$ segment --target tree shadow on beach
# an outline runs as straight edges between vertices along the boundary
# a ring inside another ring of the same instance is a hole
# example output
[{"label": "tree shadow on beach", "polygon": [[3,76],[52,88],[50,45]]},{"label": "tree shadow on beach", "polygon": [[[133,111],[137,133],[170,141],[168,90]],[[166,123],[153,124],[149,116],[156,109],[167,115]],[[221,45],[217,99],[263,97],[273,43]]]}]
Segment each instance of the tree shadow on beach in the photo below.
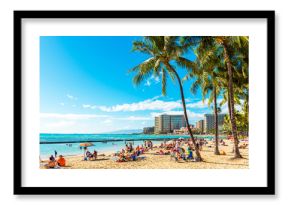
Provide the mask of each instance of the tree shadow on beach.
[{"label": "tree shadow on beach", "polygon": [[203,161],[203,163],[214,164],[227,165],[233,166],[231,165],[238,166],[249,166],[246,164],[235,164],[229,163],[215,162]]},{"label": "tree shadow on beach", "polygon": [[91,162],[98,161],[105,161],[110,159],[108,158],[99,158],[101,159],[91,160],[90,159]]}]

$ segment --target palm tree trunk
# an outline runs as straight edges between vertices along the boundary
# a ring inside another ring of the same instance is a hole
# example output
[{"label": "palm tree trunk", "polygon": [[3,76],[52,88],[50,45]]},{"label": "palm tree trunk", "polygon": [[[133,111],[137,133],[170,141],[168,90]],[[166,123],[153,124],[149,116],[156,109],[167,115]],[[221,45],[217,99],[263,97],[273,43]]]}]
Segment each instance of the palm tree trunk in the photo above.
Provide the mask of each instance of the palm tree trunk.
[{"label": "palm tree trunk", "polygon": [[215,122],[215,150],[214,154],[216,155],[220,155],[219,149],[218,146],[219,142],[217,141],[219,141],[218,130],[218,118],[217,103],[216,89],[215,85],[213,90],[214,94],[214,106]]},{"label": "palm tree trunk", "polygon": [[[231,118],[231,109],[230,96],[229,85],[228,87],[228,94],[227,92],[228,96],[228,100],[227,98],[228,104],[228,108],[230,120]],[[234,149],[235,151],[235,146],[233,146],[233,148],[231,152],[234,153],[235,152]],[[233,132],[231,130],[231,136],[233,136]],[[229,80],[228,81],[229,83]]]},{"label": "palm tree trunk", "polygon": [[224,42],[222,45],[223,45],[224,55],[227,67],[229,79],[228,83],[229,87],[229,91],[230,107],[231,116],[230,117],[232,129],[232,131],[234,139],[234,150],[235,154],[234,158],[242,158],[238,146],[239,142],[237,134],[236,119],[235,120],[234,105],[233,86],[233,78],[232,67],[229,56],[227,51],[227,47]]},{"label": "palm tree trunk", "polygon": [[193,136],[192,131],[190,127],[189,121],[188,119],[186,107],[184,94],[183,90],[183,86],[182,85],[181,80],[178,74],[175,70],[168,62],[164,62],[164,63],[168,69],[172,71],[175,75],[178,81],[179,86],[180,90],[181,97],[183,109],[186,122],[186,125],[192,141],[194,145],[196,155],[199,160],[202,161],[201,155],[198,147],[197,146],[196,142]]},{"label": "palm tree trunk", "polygon": [[228,87],[228,104],[229,116],[231,120],[231,107],[230,96],[229,85]]}]

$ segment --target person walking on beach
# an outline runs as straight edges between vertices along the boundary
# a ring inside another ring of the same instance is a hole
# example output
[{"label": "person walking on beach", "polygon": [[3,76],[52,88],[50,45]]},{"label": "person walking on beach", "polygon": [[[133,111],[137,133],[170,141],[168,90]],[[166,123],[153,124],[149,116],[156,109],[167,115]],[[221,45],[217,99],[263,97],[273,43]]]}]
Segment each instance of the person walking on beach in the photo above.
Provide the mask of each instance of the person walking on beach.
[{"label": "person walking on beach", "polygon": [[55,149],[54,154],[55,154],[55,158],[57,158],[57,151]]}]

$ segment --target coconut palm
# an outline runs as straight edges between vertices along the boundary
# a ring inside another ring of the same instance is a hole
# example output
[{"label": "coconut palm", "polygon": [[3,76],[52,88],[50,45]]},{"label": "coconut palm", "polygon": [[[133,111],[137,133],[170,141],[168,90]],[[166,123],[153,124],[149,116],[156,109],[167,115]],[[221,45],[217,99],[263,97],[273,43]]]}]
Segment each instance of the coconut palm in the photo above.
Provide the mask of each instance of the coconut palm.
[{"label": "coconut palm", "polygon": [[[233,80],[236,74],[237,75],[234,69],[240,67],[242,68],[242,75],[244,78],[244,82],[243,86],[240,84],[236,86],[236,89],[247,90],[248,75],[247,71],[248,67],[248,37],[243,36],[231,37],[220,36],[214,37],[208,37],[205,36],[201,37],[184,37],[181,39],[183,44],[187,48],[191,46],[196,49],[200,52],[208,51],[209,46],[215,49],[206,56],[210,61],[211,56],[219,55],[221,52],[225,67],[224,65],[225,69],[223,73],[224,77],[223,77],[227,85],[225,90],[228,90],[227,95],[229,112],[232,130],[232,134],[234,138],[234,144],[235,158],[240,158],[242,157],[239,151],[238,145],[239,143],[237,133],[237,129],[234,110],[235,106],[235,102],[234,98],[237,96],[234,92],[234,82]],[[198,82],[197,84],[192,86],[198,86]]]},{"label": "coconut palm", "polygon": [[133,68],[129,71],[137,74],[133,78],[133,82],[135,85],[139,85],[146,79],[152,76],[157,76],[161,75],[162,81],[162,94],[166,96],[166,88],[168,75],[173,81],[177,80],[181,96],[182,105],[187,128],[194,146],[197,157],[200,160],[202,160],[200,152],[192,133],[189,122],[186,107],[184,94],[183,87],[180,77],[176,69],[172,64],[173,60],[180,66],[178,67],[189,69],[191,66],[192,62],[182,56],[186,49],[178,44],[178,37],[164,36],[148,36],[143,38],[143,40],[133,42],[133,51],[137,51],[149,56],[149,58]]},{"label": "coconut palm", "polygon": [[212,37],[203,37],[199,39],[199,43],[195,47],[195,51],[196,59],[194,64],[196,68],[185,77],[185,79],[191,78],[195,79],[191,87],[191,91],[194,95],[196,92],[198,87],[200,87],[202,92],[203,102],[205,99],[205,97],[209,95],[208,102],[208,106],[213,105],[214,113],[215,121],[214,119],[215,125],[215,130],[214,128],[215,136],[215,149],[214,153],[218,155],[220,154],[218,146],[219,137],[218,128],[218,115],[219,109],[217,105],[217,97],[220,93],[219,80],[219,76],[220,68],[224,65],[220,58],[220,53],[216,47]]},{"label": "coconut palm", "polygon": [[234,108],[235,107],[234,96],[233,74],[233,65],[232,60],[235,56],[235,50],[243,51],[247,51],[248,45],[248,38],[246,37],[233,37],[217,36],[219,37],[215,37],[216,42],[223,48],[223,53],[228,75],[228,87],[230,106],[230,114],[231,112],[230,118],[232,129],[233,136],[234,140],[234,150],[235,154],[234,158],[242,158],[238,146],[239,142],[237,134],[237,128],[235,115]]}]

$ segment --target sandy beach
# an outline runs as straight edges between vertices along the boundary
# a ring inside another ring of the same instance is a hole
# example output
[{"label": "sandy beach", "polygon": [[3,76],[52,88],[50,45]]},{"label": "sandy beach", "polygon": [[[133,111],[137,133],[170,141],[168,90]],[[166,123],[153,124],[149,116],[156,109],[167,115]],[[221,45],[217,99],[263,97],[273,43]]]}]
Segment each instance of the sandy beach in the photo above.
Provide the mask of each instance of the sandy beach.
[{"label": "sandy beach", "polygon": [[203,146],[201,153],[203,158],[203,162],[195,162],[185,161],[181,160],[177,162],[168,155],[156,155],[156,152],[160,150],[160,148],[152,148],[154,149],[147,152],[141,155],[147,157],[143,160],[138,161],[120,162],[115,162],[113,159],[113,155],[111,152],[99,153],[99,154],[104,156],[98,156],[97,160],[83,161],[83,155],[69,156],[64,156],[66,160],[66,166],[62,169],[248,169],[249,165],[248,148],[240,149],[240,151],[243,157],[242,159],[233,159],[232,146],[229,140],[225,140],[228,146],[219,146],[219,151],[224,151],[227,155],[214,155],[214,147],[211,141],[207,146]]}]

